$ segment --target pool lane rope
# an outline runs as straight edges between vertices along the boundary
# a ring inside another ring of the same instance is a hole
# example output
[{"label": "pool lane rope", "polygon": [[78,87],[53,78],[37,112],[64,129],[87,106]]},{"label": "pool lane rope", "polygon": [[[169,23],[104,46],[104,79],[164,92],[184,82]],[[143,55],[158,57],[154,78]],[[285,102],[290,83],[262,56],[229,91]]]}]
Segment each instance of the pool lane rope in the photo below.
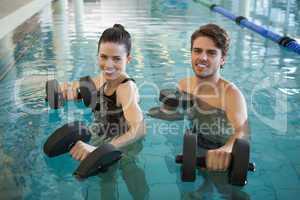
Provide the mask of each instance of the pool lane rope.
[{"label": "pool lane rope", "polygon": [[231,13],[222,7],[215,4],[210,4],[209,2],[201,0],[195,0],[193,1],[199,3],[202,5],[210,9],[210,10],[221,14],[227,18],[231,20],[236,22],[239,26],[248,28],[249,29],[259,34],[264,37],[269,39],[283,47],[287,48],[287,49],[295,52],[296,53],[300,54],[300,45],[296,40],[291,38],[287,36],[282,36],[267,29],[261,26],[249,21],[246,17],[242,16],[237,16]]}]

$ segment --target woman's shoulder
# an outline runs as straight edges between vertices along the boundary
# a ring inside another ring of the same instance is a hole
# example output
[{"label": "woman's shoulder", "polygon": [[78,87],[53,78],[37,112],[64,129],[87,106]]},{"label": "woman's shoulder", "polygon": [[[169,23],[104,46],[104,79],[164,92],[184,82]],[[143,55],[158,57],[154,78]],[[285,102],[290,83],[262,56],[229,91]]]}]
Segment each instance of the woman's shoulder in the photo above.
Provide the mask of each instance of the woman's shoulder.
[{"label": "woman's shoulder", "polygon": [[132,90],[136,90],[137,88],[136,84],[134,79],[129,77],[125,77],[127,78],[124,78],[123,82],[122,80],[117,89],[117,92],[128,91]]},{"label": "woman's shoulder", "polygon": [[92,77],[92,81],[93,80],[95,84],[97,89],[99,90],[100,88],[106,81],[103,75],[102,74],[101,72],[100,74],[99,74],[96,76]]},{"label": "woman's shoulder", "polygon": [[138,94],[138,90],[137,86],[133,80],[133,79],[129,78],[123,79],[127,81],[122,81],[118,87],[116,91],[117,98],[122,101],[123,99],[124,101],[135,97],[136,98],[140,97],[139,96]]}]

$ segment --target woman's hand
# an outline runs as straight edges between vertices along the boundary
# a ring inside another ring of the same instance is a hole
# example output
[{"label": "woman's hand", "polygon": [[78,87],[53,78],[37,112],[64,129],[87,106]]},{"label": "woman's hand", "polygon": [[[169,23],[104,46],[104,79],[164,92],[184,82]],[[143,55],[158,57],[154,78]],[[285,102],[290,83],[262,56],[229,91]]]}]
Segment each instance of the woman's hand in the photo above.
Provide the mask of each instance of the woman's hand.
[{"label": "woman's hand", "polygon": [[60,87],[61,90],[65,99],[70,100],[78,99],[77,98],[77,88],[79,87],[79,83],[76,81],[75,81],[71,83],[70,84],[66,82],[61,84]]},{"label": "woman's hand", "polygon": [[77,161],[81,161],[85,159],[88,155],[89,154],[97,148],[93,146],[88,144],[81,141],[78,141],[72,148],[70,151],[70,153],[74,159],[79,160]]}]

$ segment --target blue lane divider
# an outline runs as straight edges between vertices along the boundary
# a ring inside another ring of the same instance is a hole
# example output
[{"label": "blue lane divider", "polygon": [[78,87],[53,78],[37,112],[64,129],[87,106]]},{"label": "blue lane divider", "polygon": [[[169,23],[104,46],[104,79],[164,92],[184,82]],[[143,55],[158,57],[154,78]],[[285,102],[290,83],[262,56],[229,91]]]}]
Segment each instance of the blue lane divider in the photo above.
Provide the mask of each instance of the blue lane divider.
[{"label": "blue lane divider", "polygon": [[299,43],[296,42],[296,41],[292,41],[288,43],[286,47],[293,50],[299,54],[300,54],[300,47]]},{"label": "blue lane divider", "polygon": [[211,8],[211,10],[221,14],[230,19],[233,21],[236,21],[234,20],[238,17],[233,14],[229,12],[225,9],[219,6],[215,5],[214,4]]},{"label": "blue lane divider", "polygon": [[281,37],[281,36],[266,29],[265,28],[255,24],[245,19],[244,19],[240,21],[240,26],[248,28],[254,31],[264,37],[268,38],[277,43],[280,41]]},{"label": "blue lane divider", "polygon": [[280,36],[280,35],[269,30],[261,26],[249,21],[248,19],[242,16],[237,16],[228,11],[222,7],[219,6],[215,4],[210,5],[206,2],[204,1],[202,2],[198,0],[197,2],[202,3],[203,5],[208,7],[213,11],[221,14],[227,18],[235,22],[242,27],[245,27],[259,34],[264,37],[269,39],[288,49],[297,53],[300,54],[300,44],[295,40],[289,37],[285,36]]}]

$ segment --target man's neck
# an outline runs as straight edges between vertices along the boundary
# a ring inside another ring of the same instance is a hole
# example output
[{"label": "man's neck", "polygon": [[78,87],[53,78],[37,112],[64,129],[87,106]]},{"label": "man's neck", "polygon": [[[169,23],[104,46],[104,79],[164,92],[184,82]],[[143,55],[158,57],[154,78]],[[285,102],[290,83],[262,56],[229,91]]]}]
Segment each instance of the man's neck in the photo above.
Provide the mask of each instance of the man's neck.
[{"label": "man's neck", "polygon": [[197,84],[201,84],[205,83],[210,84],[214,84],[216,85],[219,81],[221,78],[220,74],[219,73],[215,73],[214,75],[207,77],[204,78],[196,76],[195,77]]}]

